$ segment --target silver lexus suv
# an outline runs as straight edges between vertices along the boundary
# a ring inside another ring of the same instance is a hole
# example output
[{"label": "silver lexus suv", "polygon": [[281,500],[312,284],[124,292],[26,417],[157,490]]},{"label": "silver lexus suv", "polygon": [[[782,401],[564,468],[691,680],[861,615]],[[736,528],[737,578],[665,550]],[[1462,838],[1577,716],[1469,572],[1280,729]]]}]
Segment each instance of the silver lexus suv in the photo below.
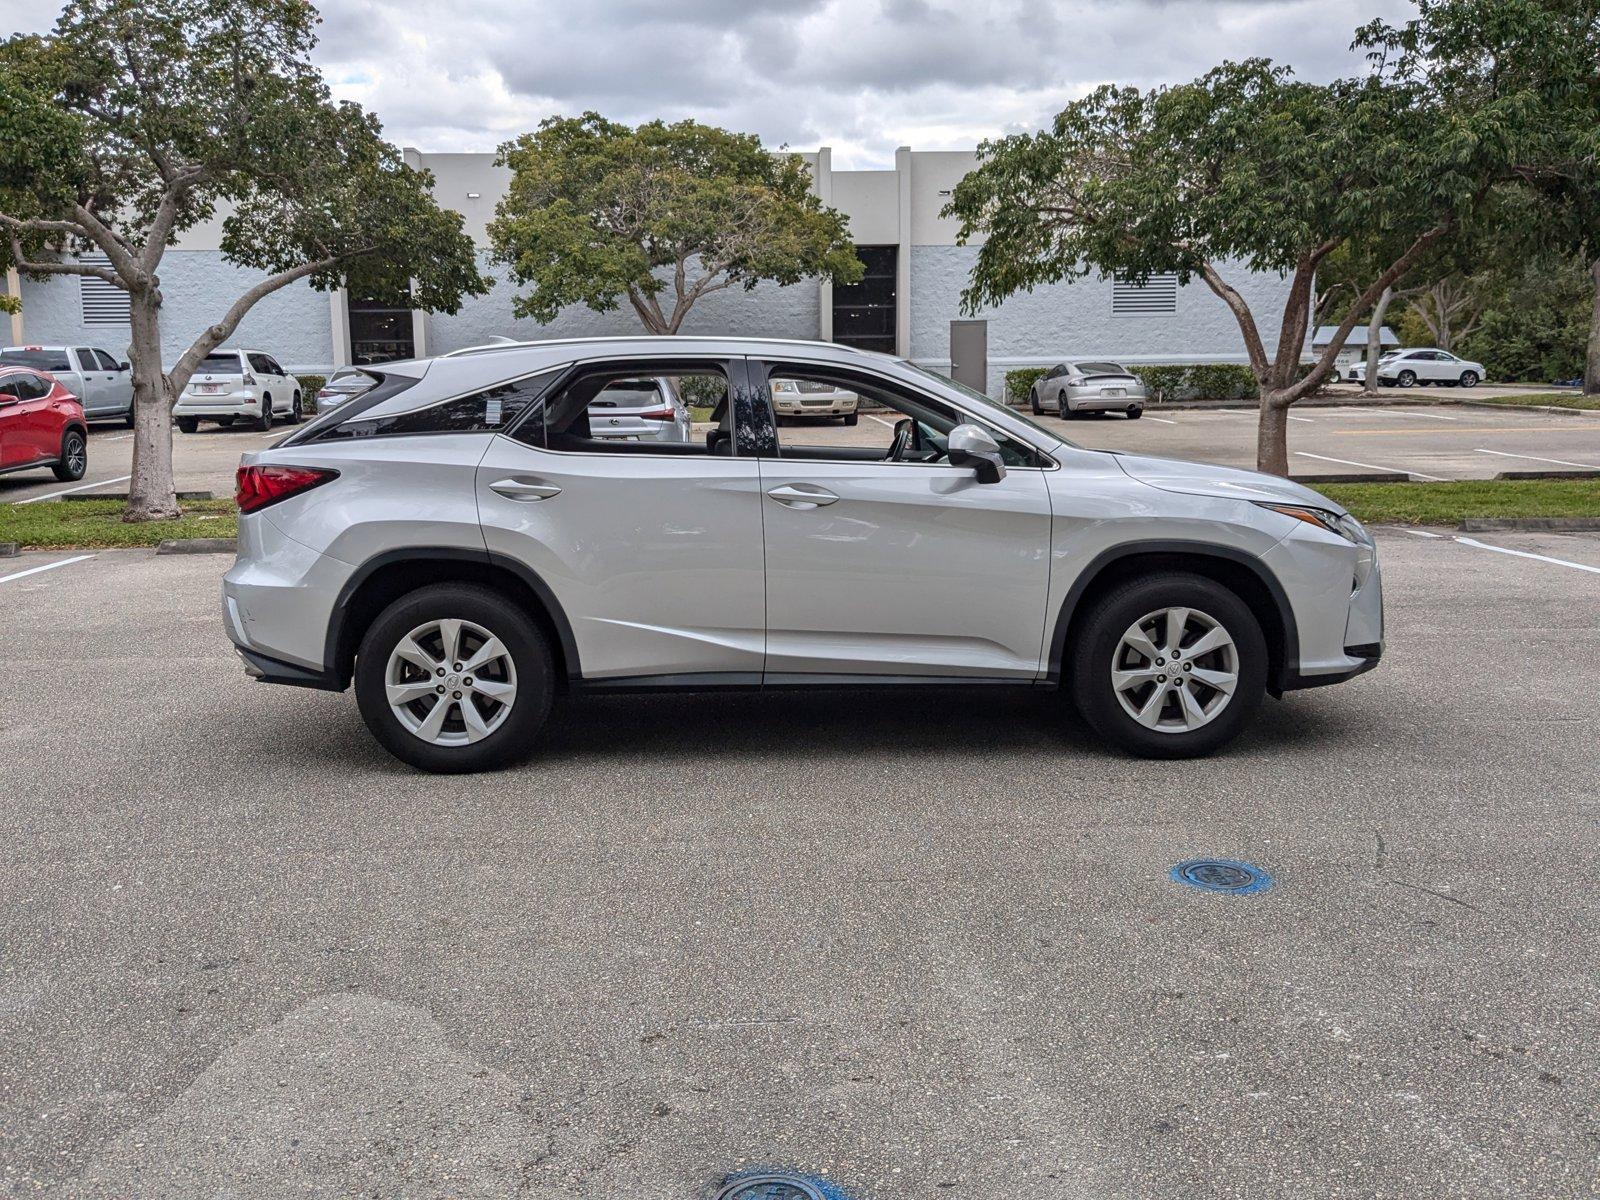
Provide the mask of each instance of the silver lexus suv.
[{"label": "silver lexus suv", "polygon": [[[1372,538],[1344,509],[1305,487],[1264,474],[1077,447],[984,396],[901,360],[826,343],[643,337],[498,345],[367,368],[378,384],[270,447],[244,456],[239,471],[239,557],[223,582],[224,622],[251,674],[264,681],[338,691],[352,685],[371,733],[399,759],[434,772],[494,769],[530,754],[556,697],[573,691],[1009,684],[1062,690],[1098,736],[1141,756],[1182,757],[1212,752],[1239,733],[1265,694],[1339,682],[1376,666],[1382,649],[1381,582]],[[674,378],[712,410],[690,442],[597,437],[594,398],[623,379]],[[778,427],[772,398],[780,381],[847,390],[886,415],[857,426]]]}]

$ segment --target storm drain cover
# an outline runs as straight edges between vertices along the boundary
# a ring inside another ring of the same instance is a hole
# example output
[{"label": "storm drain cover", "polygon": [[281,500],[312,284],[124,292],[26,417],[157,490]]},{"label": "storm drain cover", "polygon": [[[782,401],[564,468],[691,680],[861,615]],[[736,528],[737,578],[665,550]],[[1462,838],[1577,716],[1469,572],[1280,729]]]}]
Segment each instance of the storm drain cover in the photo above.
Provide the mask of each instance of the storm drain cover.
[{"label": "storm drain cover", "polygon": [[825,1200],[824,1192],[817,1186],[801,1177],[787,1174],[748,1175],[732,1180],[718,1193],[717,1200]]},{"label": "storm drain cover", "polygon": [[1264,871],[1247,863],[1217,859],[1194,859],[1179,863],[1171,870],[1171,878],[1176,882],[1210,891],[1238,895],[1258,893],[1270,889],[1273,879]]}]

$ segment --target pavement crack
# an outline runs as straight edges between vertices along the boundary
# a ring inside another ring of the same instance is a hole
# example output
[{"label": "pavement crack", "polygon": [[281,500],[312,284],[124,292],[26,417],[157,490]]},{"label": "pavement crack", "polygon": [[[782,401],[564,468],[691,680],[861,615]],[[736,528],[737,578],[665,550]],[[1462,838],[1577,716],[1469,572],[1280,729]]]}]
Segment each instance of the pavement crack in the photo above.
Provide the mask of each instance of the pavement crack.
[{"label": "pavement crack", "polygon": [[1385,880],[1392,884],[1425,893],[1443,900],[1460,905],[1473,911],[1482,914],[1484,910],[1473,904],[1458,897],[1421,885],[1394,879]]}]

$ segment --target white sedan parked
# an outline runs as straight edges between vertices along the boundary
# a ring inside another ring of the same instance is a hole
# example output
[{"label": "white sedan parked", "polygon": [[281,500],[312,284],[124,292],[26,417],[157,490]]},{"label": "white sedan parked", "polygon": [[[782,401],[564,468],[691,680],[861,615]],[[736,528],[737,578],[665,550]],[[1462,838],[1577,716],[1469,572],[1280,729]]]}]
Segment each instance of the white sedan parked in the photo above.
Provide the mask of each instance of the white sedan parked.
[{"label": "white sedan parked", "polygon": [[[1378,384],[1406,388],[1421,383],[1475,387],[1485,378],[1484,364],[1464,360],[1446,351],[1430,348],[1389,351],[1379,359],[1377,371]],[[1360,383],[1365,380],[1366,366],[1363,361],[1352,367],[1348,374],[1349,380]]]}]

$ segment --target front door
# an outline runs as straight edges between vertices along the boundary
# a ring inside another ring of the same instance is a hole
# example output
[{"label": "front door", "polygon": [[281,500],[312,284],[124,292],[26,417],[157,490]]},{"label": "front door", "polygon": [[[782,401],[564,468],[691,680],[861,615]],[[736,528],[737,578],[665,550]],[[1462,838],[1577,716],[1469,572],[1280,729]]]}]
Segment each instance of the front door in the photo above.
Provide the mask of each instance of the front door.
[{"label": "front door", "polygon": [[951,351],[951,378],[978,392],[987,394],[987,322],[983,320],[953,320],[950,329]]},{"label": "front door", "polygon": [[[653,358],[592,363],[552,384],[525,417],[494,441],[476,473],[479,508],[487,549],[529,567],[550,588],[568,618],[585,680],[718,676],[713,682],[758,682],[764,655],[764,595],[761,494],[758,462],[736,454],[732,408],[727,402],[730,363]],[[649,438],[597,437],[590,426],[590,404],[606,387],[625,381],[666,377],[701,409],[702,420],[689,430]]]},{"label": "front door", "polygon": [[955,467],[943,459],[943,439],[955,425],[974,420],[949,404],[899,383],[859,372],[775,362],[751,364],[758,380],[766,370],[765,392],[776,379],[828,384],[856,391],[861,415],[855,427],[810,420],[777,428],[777,449],[760,458],[766,556],[767,680],[819,675],[944,676],[1032,679],[1039,675],[1048,585],[1051,511],[1041,458],[995,431],[1010,465],[999,483],[979,484],[971,467]]}]

